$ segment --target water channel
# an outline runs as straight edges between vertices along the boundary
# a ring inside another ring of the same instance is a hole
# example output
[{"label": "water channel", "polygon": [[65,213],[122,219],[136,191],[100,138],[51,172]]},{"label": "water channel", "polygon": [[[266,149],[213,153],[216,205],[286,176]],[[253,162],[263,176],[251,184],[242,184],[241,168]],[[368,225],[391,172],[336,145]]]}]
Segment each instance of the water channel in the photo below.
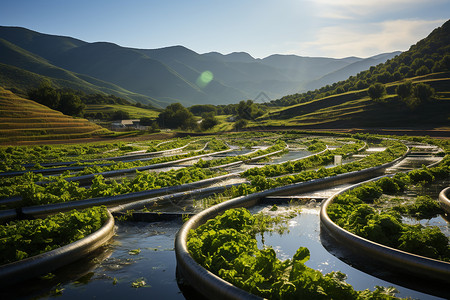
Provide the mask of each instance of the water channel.
[{"label": "water channel", "polygon": [[[182,224],[182,220],[169,221],[152,223],[117,221],[116,226],[116,234],[110,244],[88,258],[55,272],[56,278],[33,280],[13,287],[8,291],[0,293],[2,299],[16,298],[21,299],[37,298],[41,299],[57,297],[61,299],[175,299],[184,299],[185,295],[181,292],[176,279],[176,264],[174,248],[175,235]],[[347,282],[353,285],[357,290],[373,289],[375,285],[388,286],[395,286],[400,292],[399,296],[417,299],[439,299],[439,298],[394,284],[383,280],[355,268],[344,262],[324,247],[320,237],[319,211],[320,201],[316,201],[302,207],[302,212],[289,221],[290,232],[282,235],[278,234],[264,235],[264,245],[272,245],[281,259],[290,258],[301,245],[310,249],[311,257],[307,265],[322,272],[340,271],[348,275]],[[322,198],[327,197],[346,186],[340,186],[302,196],[313,198]],[[308,155],[304,150],[296,153],[289,153],[273,160],[276,163]],[[187,207],[192,206],[191,198],[181,206]],[[262,210],[263,206],[251,208],[255,211]],[[410,165],[416,165],[420,163],[415,159]],[[428,164],[430,160],[422,161],[422,163]],[[133,285],[143,285],[136,289]],[[409,167],[402,164],[403,169]],[[261,237],[259,241],[262,247]]]}]

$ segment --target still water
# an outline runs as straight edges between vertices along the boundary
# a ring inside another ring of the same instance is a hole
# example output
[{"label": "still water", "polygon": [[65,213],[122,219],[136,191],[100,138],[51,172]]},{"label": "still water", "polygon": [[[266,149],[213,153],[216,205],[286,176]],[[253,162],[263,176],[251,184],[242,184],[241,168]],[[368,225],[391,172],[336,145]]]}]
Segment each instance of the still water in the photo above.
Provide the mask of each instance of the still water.
[{"label": "still water", "polygon": [[[340,271],[348,275],[346,282],[352,285],[357,290],[363,290],[367,289],[374,290],[374,286],[394,286],[401,292],[396,296],[403,297],[410,297],[414,299],[444,299],[419,292],[388,282],[361,271],[342,261],[328,251],[323,245],[321,241],[320,228],[320,216],[319,218],[320,207],[317,205],[301,206],[301,212],[295,217],[289,220],[288,225],[289,232],[281,234],[275,233],[266,233],[257,237],[258,241],[258,247],[268,246],[272,246],[276,252],[278,258],[283,260],[293,257],[299,247],[307,247],[311,252],[310,260],[305,264],[312,268],[320,271],[324,274],[334,271]],[[259,206],[252,208],[251,212],[256,212],[260,211],[265,207]],[[279,206],[279,212],[287,207]]]}]

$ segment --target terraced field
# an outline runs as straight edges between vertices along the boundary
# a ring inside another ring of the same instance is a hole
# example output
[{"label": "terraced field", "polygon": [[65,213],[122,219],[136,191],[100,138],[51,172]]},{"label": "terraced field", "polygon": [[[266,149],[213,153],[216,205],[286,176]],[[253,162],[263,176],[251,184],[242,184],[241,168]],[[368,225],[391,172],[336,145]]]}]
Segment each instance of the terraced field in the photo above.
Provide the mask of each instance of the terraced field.
[{"label": "terraced field", "polygon": [[44,140],[56,140],[86,138],[105,136],[111,133],[107,130],[84,119],[72,118],[38,103],[17,96],[11,92],[0,87],[0,143],[4,142]]}]

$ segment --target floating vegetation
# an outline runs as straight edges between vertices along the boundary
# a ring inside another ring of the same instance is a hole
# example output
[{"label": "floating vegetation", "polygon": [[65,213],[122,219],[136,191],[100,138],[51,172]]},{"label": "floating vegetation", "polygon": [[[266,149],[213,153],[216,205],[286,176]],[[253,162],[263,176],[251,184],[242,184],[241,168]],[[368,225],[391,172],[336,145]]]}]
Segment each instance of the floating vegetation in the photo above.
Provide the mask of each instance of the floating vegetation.
[{"label": "floating vegetation", "polygon": [[142,277],[135,280],[135,281],[131,283],[131,286],[134,288],[149,287],[151,286],[147,284],[145,280],[146,279]]},{"label": "floating vegetation", "polygon": [[137,255],[141,253],[141,249],[139,247],[138,249],[134,249],[129,251],[128,254],[131,255]]}]

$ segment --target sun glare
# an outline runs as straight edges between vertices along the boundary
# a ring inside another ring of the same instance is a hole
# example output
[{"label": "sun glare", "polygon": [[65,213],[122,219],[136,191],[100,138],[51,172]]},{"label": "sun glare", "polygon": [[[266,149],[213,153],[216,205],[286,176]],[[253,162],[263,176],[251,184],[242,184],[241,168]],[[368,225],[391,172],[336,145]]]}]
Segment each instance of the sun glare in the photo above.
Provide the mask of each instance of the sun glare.
[{"label": "sun glare", "polygon": [[196,82],[197,84],[200,88],[204,88],[213,80],[214,76],[212,72],[207,70],[203,72],[202,72],[200,76],[198,78]]}]

